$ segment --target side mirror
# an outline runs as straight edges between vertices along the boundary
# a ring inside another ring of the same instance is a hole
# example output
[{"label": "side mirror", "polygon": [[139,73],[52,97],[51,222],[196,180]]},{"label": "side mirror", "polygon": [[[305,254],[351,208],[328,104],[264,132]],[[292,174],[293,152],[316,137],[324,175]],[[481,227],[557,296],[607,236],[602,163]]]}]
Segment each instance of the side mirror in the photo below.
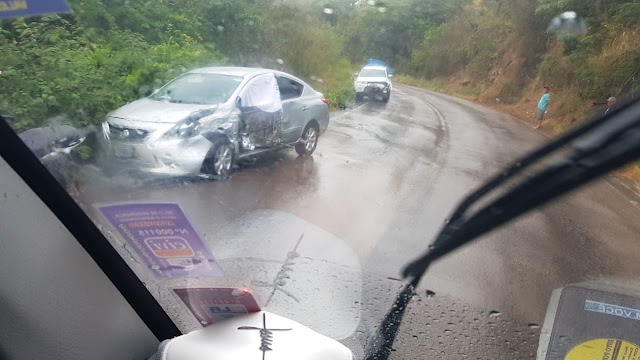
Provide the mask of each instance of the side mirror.
[{"label": "side mirror", "polygon": [[242,97],[238,96],[235,101],[235,106],[239,109],[241,109],[241,105],[242,103],[241,98]]},{"label": "side mirror", "polygon": [[393,78],[394,75],[392,74],[388,74],[388,75],[389,78]]},{"label": "side mirror", "polygon": [[357,72],[353,74],[353,77],[356,78],[358,77],[359,73],[357,73]]},{"label": "side mirror", "polygon": [[8,123],[15,121],[15,118],[11,116],[7,115],[4,115],[0,114],[0,120],[4,120]]}]

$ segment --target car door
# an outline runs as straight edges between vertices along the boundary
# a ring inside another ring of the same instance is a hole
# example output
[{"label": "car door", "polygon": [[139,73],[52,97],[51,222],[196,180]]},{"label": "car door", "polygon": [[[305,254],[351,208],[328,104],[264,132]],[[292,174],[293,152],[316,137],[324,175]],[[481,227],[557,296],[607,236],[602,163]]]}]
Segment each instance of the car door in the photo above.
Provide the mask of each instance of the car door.
[{"label": "car door", "polygon": [[292,143],[298,140],[303,128],[307,121],[306,111],[309,107],[302,103],[301,98],[304,91],[304,85],[297,81],[283,75],[276,75],[281,97],[283,109],[283,123],[282,127],[283,139],[284,143]]}]

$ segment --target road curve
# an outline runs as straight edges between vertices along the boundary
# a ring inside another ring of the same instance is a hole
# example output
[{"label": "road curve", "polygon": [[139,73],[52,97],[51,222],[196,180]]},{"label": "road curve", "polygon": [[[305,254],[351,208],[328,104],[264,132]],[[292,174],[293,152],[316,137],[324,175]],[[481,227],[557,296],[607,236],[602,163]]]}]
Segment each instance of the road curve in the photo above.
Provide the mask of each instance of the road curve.
[{"label": "road curve", "polygon": [[[623,281],[640,273],[640,266],[636,261],[640,248],[636,241],[640,232],[640,211],[634,203],[620,193],[608,178],[531,213],[491,234],[437,264],[425,280],[431,287],[440,288],[446,293],[481,302],[483,306],[499,308],[526,319],[541,321],[551,289],[572,283],[599,278],[612,278]],[[405,225],[395,225],[396,232],[384,236],[395,241],[381,241],[376,252],[398,263],[411,256],[423,245],[412,238],[419,233],[418,226],[411,227],[411,223],[420,224],[427,239],[431,239],[453,207],[464,195],[518,157],[547,140],[528,126],[510,117],[465,101],[408,87],[399,87],[394,95],[399,102],[411,100],[415,104],[425,103],[439,111],[434,117],[433,112],[413,113],[414,121],[436,122],[439,114],[444,120],[442,146],[435,145],[429,150],[438,157],[433,170],[424,172],[425,184],[418,182],[413,199],[414,207],[404,207],[397,216]],[[401,245],[392,251],[384,247],[394,243]]]},{"label": "road curve", "polygon": [[[425,250],[459,200],[514,159],[547,140],[526,125],[510,117],[469,102],[411,87],[396,85],[389,104],[364,103],[333,115],[330,125],[312,158],[296,158],[294,151],[284,151],[243,162],[229,181],[172,181],[141,183],[127,178],[90,180],[83,185],[78,201],[98,218],[91,205],[127,201],[164,201],[179,202],[208,242],[215,247],[217,233],[239,218],[260,209],[275,209],[301,218],[340,239],[356,253],[364,274],[360,339],[363,343],[386,311],[400,284],[397,279],[402,266]],[[593,278],[627,283],[640,273],[638,234],[640,230],[640,209],[605,179],[527,215],[469,245],[435,264],[421,284],[419,301],[410,310],[393,358],[456,358],[456,353],[475,354],[482,358],[534,358],[538,333],[552,289]],[[427,289],[437,294],[429,299],[424,295]]]},{"label": "road curve", "polygon": [[[551,290],[573,283],[592,280],[638,287],[633,277],[640,273],[640,266],[636,260],[640,254],[640,246],[637,242],[640,232],[640,208],[620,192],[612,179],[604,179],[566,197],[528,214],[449,256],[433,266],[421,284],[421,296],[427,289],[437,295],[432,299],[413,306],[413,315],[401,332],[400,343],[404,345],[395,352],[393,358],[406,358],[419,353],[427,357],[439,355],[442,347],[448,349],[446,358],[455,358],[455,353],[476,354],[482,358],[534,358],[537,341],[538,324],[542,324]],[[388,107],[376,113],[376,119],[409,126],[412,132],[419,132],[427,126],[434,138],[422,144],[422,151],[414,154],[406,150],[403,155],[419,166],[425,164],[408,184],[409,194],[393,213],[394,220],[368,257],[368,271],[389,274],[396,272],[407,260],[415,257],[432,240],[450,212],[463,196],[514,160],[547,140],[528,126],[510,117],[466,101],[405,86],[398,86]],[[368,112],[367,107],[350,112],[346,117],[357,122]],[[474,345],[462,336],[466,330],[471,329],[471,338],[480,339],[483,345]],[[380,292],[373,287],[372,293]]]}]

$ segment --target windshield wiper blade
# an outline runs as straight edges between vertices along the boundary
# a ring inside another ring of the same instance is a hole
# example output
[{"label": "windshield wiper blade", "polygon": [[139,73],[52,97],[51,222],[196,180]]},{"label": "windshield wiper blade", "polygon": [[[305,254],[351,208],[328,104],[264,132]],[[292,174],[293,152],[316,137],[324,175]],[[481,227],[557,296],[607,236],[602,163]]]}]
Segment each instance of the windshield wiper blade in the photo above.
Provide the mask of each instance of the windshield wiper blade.
[{"label": "windshield wiper blade", "polygon": [[[636,100],[605,117],[590,121],[520,160],[463,200],[439,234],[431,247],[424,255],[405,267],[402,276],[420,279],[432,262],[478,237],[539,206],[622,166],[640,157],[640,100]],[[473,206],[519,174],[550,158],[558,150],[572,143],[574,150],[572,154],[541,170],[536,174],[521,181],[508,191],[495,200],[475,211],[469,211]]]},{"label": "windshield wiper blade", "polygon": [[[383,360],[389,357],[403,317],[415,290],[431,264],[435,261],[484,234],[549,201],[567,193],[595,179],[640,157],[640,98],[618,109],[607,116],[588,122],[518,161],[465,198],[455,210],[450,218],[426,253],[406,266],[403,271],[404,279],[410,279],[403,291],[398,294],[394,303],[379,326],[373,340],[376,345],[376,351],[368,353],[366,360]],[[557,151],[573,143],[574,150],[571,155],[544,168],[534,175],[522,180],[496,199],[474,211],[471,208],[518,175],[544,161],[548,161]]]}]

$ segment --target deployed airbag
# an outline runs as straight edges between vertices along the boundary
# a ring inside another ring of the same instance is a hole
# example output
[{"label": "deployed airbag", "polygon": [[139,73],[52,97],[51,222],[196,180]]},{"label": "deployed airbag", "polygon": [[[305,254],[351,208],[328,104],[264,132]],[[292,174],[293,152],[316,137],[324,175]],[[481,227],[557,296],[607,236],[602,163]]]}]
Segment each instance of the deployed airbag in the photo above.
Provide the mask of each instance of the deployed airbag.
[{"label": "deployed airbag", "polygon": [[272,113],[274,113],[282,110],[282,105],[279,88],[275,77],[273,73],[260,75],[252,79],[245,87],[240,95],[241,101],[241,107],[244,109],[252,109]]},{"label": "deployed airbag", "polygon": [[240,97],[241,123],[241,143],[244,148],[248,150],[252,150],[256,147],[267,147],[276,145],[280,143],[281,137],[282,103],[279,89],[277,81],[273,73],[258,75],[250,81],[241,92]]}]

